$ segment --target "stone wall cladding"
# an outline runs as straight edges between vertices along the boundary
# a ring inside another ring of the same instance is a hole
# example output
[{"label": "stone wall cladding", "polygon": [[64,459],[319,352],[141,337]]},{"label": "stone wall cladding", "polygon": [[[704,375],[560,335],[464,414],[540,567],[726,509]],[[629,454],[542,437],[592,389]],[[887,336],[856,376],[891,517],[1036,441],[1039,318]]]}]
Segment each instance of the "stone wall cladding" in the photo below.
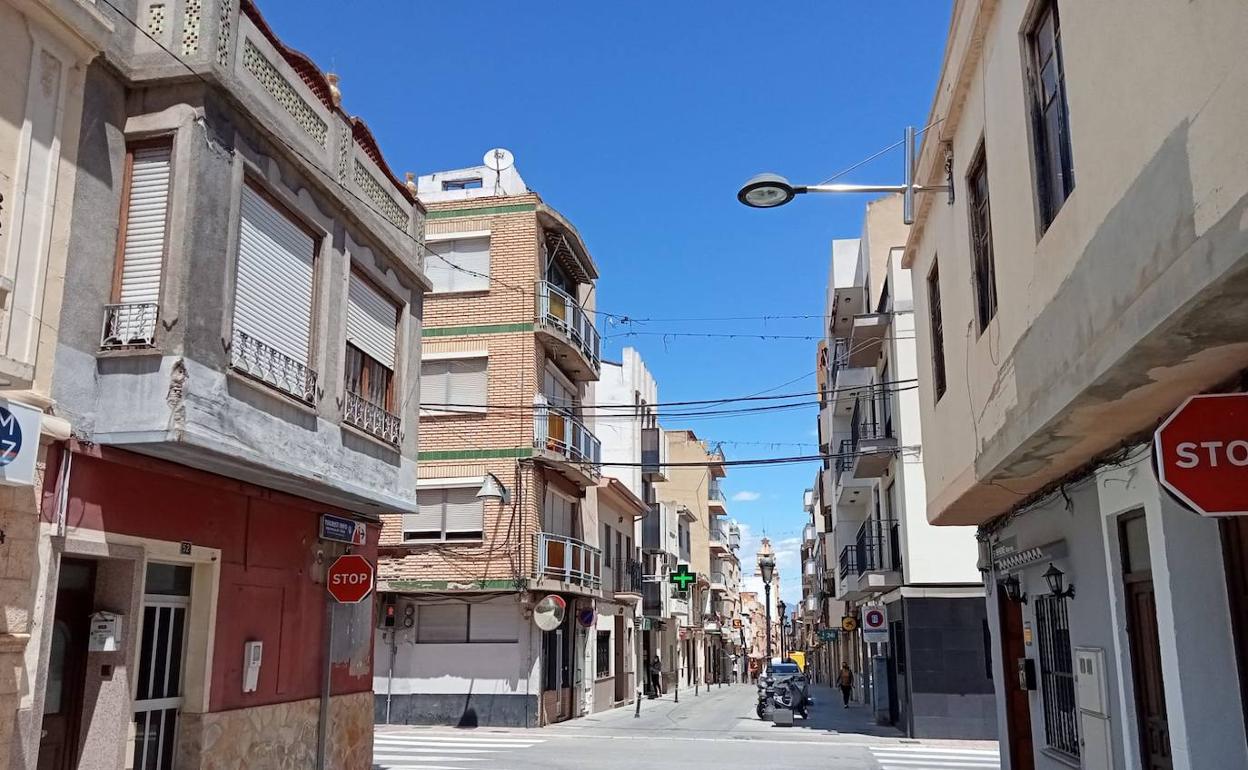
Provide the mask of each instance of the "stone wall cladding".
[{"label": "stone wall cladding", "polygon": [[[310,699],[229,711],[198,714],[184,713],[179,716],[177,767],[189,770],[238,770],[242,768],[264,768],[268,770],[305,770],[316,766],[317,735],[319,699]],[[338,770],[369,770],[372,765],[372,753],[374,697],[370,691],[333,696],[330,706],[330,723],[326,766]]]}]

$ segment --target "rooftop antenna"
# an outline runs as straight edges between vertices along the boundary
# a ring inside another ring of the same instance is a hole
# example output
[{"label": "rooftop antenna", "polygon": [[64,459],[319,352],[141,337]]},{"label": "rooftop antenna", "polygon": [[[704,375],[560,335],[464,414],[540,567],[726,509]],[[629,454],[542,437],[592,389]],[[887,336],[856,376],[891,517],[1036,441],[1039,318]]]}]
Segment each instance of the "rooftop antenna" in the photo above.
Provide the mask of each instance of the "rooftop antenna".
[{"label": "rooftop antenna", "polygon": [[501,180],[501,172],[512,167],[514,163],[514,154],[504,148],[494,148],[486,152],[483,159],[485,166],[495,172],[494,193],[497,197],[503,195]]}]

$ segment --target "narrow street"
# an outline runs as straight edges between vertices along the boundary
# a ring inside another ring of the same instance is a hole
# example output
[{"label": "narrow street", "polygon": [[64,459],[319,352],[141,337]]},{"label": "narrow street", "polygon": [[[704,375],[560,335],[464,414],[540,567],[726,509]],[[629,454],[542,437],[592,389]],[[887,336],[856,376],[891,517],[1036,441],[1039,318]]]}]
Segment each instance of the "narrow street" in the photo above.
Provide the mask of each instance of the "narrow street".
[{"label": "narrow street", "polygon": [[681,690],[679,704],[671,693],[661,699],[642,701],[641,717],[635,717],[633,708],[619,708],[541,729],[481,730],[377,726],[374,761],[376,770],[430,770],[483,767],[525,770],[543,768],[615,768],[696,768],[759,767],[771,770],[829,768],[848,770],[892,770],[928,768],[946,770],[995,770],[1000,767],[996,743],[964,741],[919,741],[904,739],[897,729],[875,726],[862,705],[842,709],[832,690],[823,686],[813,689],[816,705],[809,721],[798,720],[793,728],[778,727],[758,719],[754,714],[755,688],[749,685],[732,685],[698,691]]}]

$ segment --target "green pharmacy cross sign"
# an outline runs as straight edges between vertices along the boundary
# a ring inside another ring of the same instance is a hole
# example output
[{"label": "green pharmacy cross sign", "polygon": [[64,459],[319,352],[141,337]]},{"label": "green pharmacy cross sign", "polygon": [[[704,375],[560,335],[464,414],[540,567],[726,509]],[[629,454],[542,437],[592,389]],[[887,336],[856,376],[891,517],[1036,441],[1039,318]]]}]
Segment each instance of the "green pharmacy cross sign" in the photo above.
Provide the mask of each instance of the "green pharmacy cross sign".
[{"label": "green pharmacy cross sign", "polygon": [[674,584],[682,591],[687,591],[690,583],[696,582],[696,573],[690,572],[688,565],[681,564],[677,568],[669,577],[670,582]]}]

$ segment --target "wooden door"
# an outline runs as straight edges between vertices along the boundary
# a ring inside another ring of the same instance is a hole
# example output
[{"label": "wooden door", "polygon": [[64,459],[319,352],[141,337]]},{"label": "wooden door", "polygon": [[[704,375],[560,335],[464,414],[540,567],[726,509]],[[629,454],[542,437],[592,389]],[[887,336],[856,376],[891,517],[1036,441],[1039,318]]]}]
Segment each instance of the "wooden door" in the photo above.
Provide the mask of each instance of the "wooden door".
[{"label": "wooden door", "polygon": [[625,666],[627,643],[625,637],[625,618],[621,615],[615,615],[613,639],[615,647],[614,652],[614,700],[619,703],[628,697],[629,676]]},{"label": "wooden door", "polygon": [[79,739],[88,647],[90,616],[94,609],[95,575],[95,561],[64,558],[61,562],[55,603],[51,647],[48,664],[41,737],[37,766],[39,770],[69,770],[78,766]]},{"label": "wooden door", "polygon": [[1144,514],[1140,512],[1125,515],[1119,519],[1120,542],[1136,710],[1140,736],[1141,760],[1146,770],[1169,770],[1173,767],[1170,744],[1154,590]]},{"label": "wooden door", "polygon": [[1248,729],[1248,517],[1233,517],[1220,520],[1229,602],[1229,611],[1234,639],[1242,703],[1244,711],[1243,718],[1246,729]]},{"label": "wooden door", "polygon": [[1021,605],[1008,599],[1003,589],[996,587],[1001,631],[1001,651],[1003,664],[1007,736],[1007,748],[1011,770],[1035,770],[1030,709],[1028,692],[1020,687],[1017,675],[1017,661],[1026,656],[1022,610]]}]

